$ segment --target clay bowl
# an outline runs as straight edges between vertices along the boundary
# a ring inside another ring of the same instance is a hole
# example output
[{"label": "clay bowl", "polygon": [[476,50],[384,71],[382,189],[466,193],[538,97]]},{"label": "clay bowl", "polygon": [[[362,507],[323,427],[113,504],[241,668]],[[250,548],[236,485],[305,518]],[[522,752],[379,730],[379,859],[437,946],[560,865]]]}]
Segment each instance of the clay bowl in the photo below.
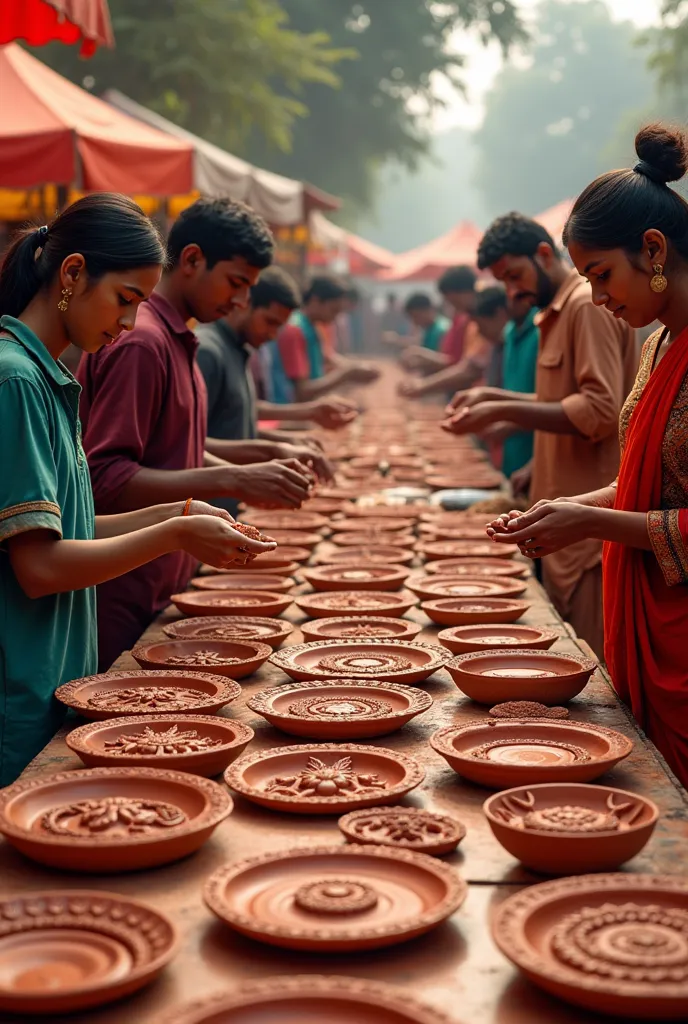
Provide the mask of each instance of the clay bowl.
[{"label": "clay bowl", "polygon": [[167,636],[176,640],[207,640],[232,641],[253,640],[267,644],[273,648],[279,647],[296,628],[290,623],[276,619],[257,617],[202,616],[186,619],[164,626],[164,631]]},{"label": "clay bowl", "polygon": [[410,620],[399,618],[366,616],[352,617],[344,616],[340,617],[329,617],[302,624],[301,631],[305,642],[329,639],[357,639],[374,637],[380,639],[412,640],[422,631],[423,626]]},{"label": "clay bowl", "polygon": [[502,481],[500,474],[484,473],[468,469],[462,472],[458,469],[456,473],[442,474],[432,474],[426,475],[425,480],[427,486],[434,490],[473,488],[491,490],[500,488]]},{"label": "clay bowl", "polygon": [[312,618],[373,616],[378,617],[397,617],[403,615],[417,604],[417,598],[407,592],[395,593],[380,591],[364,591],[337,591],[306,595],[294,599],[296,604],[306,615]]},{"label": "clay bowl", "polygon": [[397,684],[344,679],[307,683],[295,683],[263,691],[250,699],[246,705],[274,726],[289,734],[324,741],[365,739],[394,732],[431,707],[432,699],[424,691]]},{"label": "clay bowl", "polygon": [[528,649],[533,650],[549,650],[558,638],[559,634],[555,631],[535,627],[519,625],[504,626],[494,625],[465,625],[442,630],[437,637],[438,641],[455,655],[485,651],[489,647],[510,650]]},{"label": "clay bowl", "polygon": [[239,591],[190,591],[172,596],[170,600],[182,614],[196,617],[203,616],[219,617],[260,615],[273,617],[282,614],[294,602],[291,596],[267,591],[255,590],[249,591],[241,590]]},{"label": "clay bowl", "polygon": [[182,715],[128,717],[89,724],[73,729],[65,739],[67,745],[87,767],[146,767],[171,769],[208,777],[218,775],[244,751],[254,734],[252,729],[238,722],[221,717]]},{"label": "clay bowl", "polygon": [[[340,845],[285,850],[247,859],[219,869],[206,883],[203,899],[214,914],[239,933],[278,947],[317,952],[356,952],[393,945],[424,934],[458,910],[467,895],[467,885],[453,868],[423,854],[381,846]],[[385,1019],[376,1015],[375,1022]]]},{"label": "clay bowl", "polygon": [[346,743],[309,744],[275,747],[269,750],[243,756],[227,769],[224,777],[229,787],[256,804],[272,809],[297,814],[340,814],[351,810],[391,803],[423,782],[425,771],[415,760],[395,751],[380,747]]},{"label": "clay bowl", "polygon": [[449,654],[441,647],[416,641],[397,641],[384,639],[350,640],[328,640],[290,646],[273,654],[271,661],[296,681],[304,681],[352,677],[411,684],[423,681],[444,666],[449,659]]},{"label": "clay bowl", "polygon": [[549,706],[563,704],[577,696],[585,687],[597,665],[593,659],[556,652],[529,649],[503,650],[497,649],[459,655],[447,663],[447,669],[459,689],[470,698],[484,704],[492,705],[513,700],[536,701]]},{"label": "clay bowl", "polygon": [[339,532],[358,532],[363,535],[367,533],[372,535],[379,533],[407,533],[413,529],[416,521],[414,517],[392,517],[378,514],[374,516],[360,516],[348,517],[337,520],[334,524]]},{"label": "clay bowl", "polygon": [[290,552],[287,557],[299,562],[306,561],[306,557],[296,557],[293,550],[307,551],[309,555],[316,546],[322,542],[322,536],[316,533],[293,530],[271,530],[271,536],[278,545],[277,552],[284,557],[287,547]]},{"label": "clay bowl", "polygon": [[421,522],[418,527],[419,533],[423,541],[422,548],[434,544],[456,544],[462,547],[470,547],[475,543],[485,544],[487,540],[486,529],[484,525],[480,526],[457,526],[444,526],[440,523]]},{"label": "clay bowl", "polygon": [[402,806],[366,809],[352,812],[339,819],[338,826],[349,843],[373,844],[411,850],[437,856],[452,852],[465,836],[466,830],[462,823],[453,818],[418,808]]},{"label": "clay bowl", "polygon": [[140,901],[105,891],[66,890],[15,892],[0,902],[0,1012],[47,1016],[69,1014],[107,1004],[137,991],[156,978],[177,953],[179,939],[170,918]]},{"label": "clay bowl", "polygon": [[426,562],[423,567],[423,571],[429,575],[460,576],[478,576],[493,579],[500,579],[504,577],[517,578],[522,578],[529,575],[528,567],[521,562],[503,560],[492,558],[447,558],[441,560]]},{"label": "clay bowl", "polygon": [[214,715],[240,695],[242,687],[231,679],[224,679],[215,674],[179,669],[172,671],[149,671],[131,670],[106,673],[78,679],[62,685],[55,692],[55,697],[84,718],[95,721],[137,715],[155,716],[172,713]]},{"label": "clay bowl", "polygon": [[352,503],[348,501],[319,497],[315,497],[306,501],[302,507],[302,511],[306,513],[316,513],[328,517],[341,513],[348,510]]},{"label": "clay bowl", "polygon": [[303,578],[317,591],[346,591],[350,590],[397,591],[401,589],[409,575],[409,570],[399,565],[387,565],[379,566],[363,563],[355,564],[353,560],[343,565],[336,565],[303,570]]},{"label": "clay bowl", "polygon": [[440,625],[449,626],[495,623],[512,623],[522,617],[531,606],[528,602],[519,602],[503,598],[465,598],[461,599],[446,598],[422,602],[421,608],[432,621]]},{"label": "clay bowl", "polygon": [[390,454],[382,453],[375,456],[364,456],[354,457],[349,464],[353,469],[364,468],[368,469],[373,468],[377,468],[381,465],[385,465],[395,469],[400,468],[422,469],[424,464],[422,460],[416,457],[410,456],[394,456]]},{"label": "clay bowl", "polygon": [[[263,575],[285,577],[291,577],[300,570],[301,566],[298,562],[291,561],[284,558],[271,557],[263,559],[257,559],[250,564],[250,576]],[[219,575],[230,577],[237,576],[245,577],[246,573],[245,567],[235,569],[231,568],[219,570],[211,566],[203,565],[201,569],[201,576],[215,577]]]},{"label": "clay bowl", "polygon": [[132,650],[132,655],[144,669],[170,668],[178,665],[183,669],[195,669],[216,674],[230,678],[242,679],[254,673],[269,658],[273,651],[272,646],[254,641],[212,641],[203,639],[172,640],[137,646]]},{"label": "clay bowl", "polygon": [[489,719],[441,729],[431,737],[430,743],[434,750],[443,756],[454,770],[465,778],[491,788],[503,789],[519,786],[553,782],[590,782],[601,776],[630,754],[633,742],[619,732],[587,723],[541,720],[533,721]]},{"label": "clay bowl", "polygon": [[237,572],[235,573],[226,573],[195,577],[190,582],[191,587],[205,591],[267,591],[273,593],[286,593],[294,586],[293,579],[271,574]]},{"label": "clay bowl", "polygon": [[320,555],[317,560],[319,564],[335,566],[349,564],[383,565],[390,564],[402,566],[410,566],[415,557],[414,551],[392,546],[353,546],[340,548],[326,554]]},{"label": "clay bowl", "polygon": [[435,539],[421,543],[417,549],[429,560],[472,558],[500,560],[511,559],[519,553],[519,548],[515,545],[498,544],[488,540],[483,536],[482,540],[465,540],[449,538],[442,539],[436,535]]},{"label": "clay bowl", "polygon": [[433,575],[412,577],[407,582],[408,589],[424,600],[431,600],[443,598],[467,598],[478,600],[490,597],[512,598],[522,595],[527,589],[527,582],[520,580],[508,578],[489,579],[484,576],[446,576],[437,574]]},{"label": "clay bowl", "polygon": [[397,519],[405,520],[412,519],[415,521],[420,513],[416,511],[415,507],[406,504],[400,505],[394,505],[376,504],[374,505],[354,505],[351,509],[347,510],[347,516],[358,518],[374,518]]},{"label": "clay bowl", "polygon": [[[274,555],[290,563],[297,563],[298,566],[309,561],[312,553],[312,548],[298,546],[290,544],[279,544]],[[263,563],[261,555],[257,560],[251,563],[251,571],[254,571],[257,565],[262,567]],[[321,538],[318,537],[318,544]],[[308,537],[311,535],[304,535]]]},{"label": "clay bowl", "polygon": [[405,990],[373,982],[339,976],[296,976],[265,978],[218,995],[204,998],[166,1017],[168,1024],[284,1024],[305,1021],[325,1021],[329,1024],[408,1024],[451,1024],[445,1015],[420,1003]]},{"label": "clay bowl", "polygon": [[413,548],[415,539],[412,534],[406,532],[400,533],[392,533],[388,531],[373,531],[368,535],[363,535],[360,530],[334,534],[330,539],[331,543],[340,548],[354,547],[359,548],[366,546],[382,547],[386,549],[391,547],[406,550]]},{"label": "clay bowl", "polygon": [[579,876],[549,881],[527,888],[506,900],[496,911],[492,924],[492,935],[501,952],[535,984],[562,1000],[590,1011],[614,1015],[622,1020],[685,1020],[688,1003],[688,973],[686,969],[686,921],[688,917],[688,882],[685,877],[621,873]]},{"label": "clay bowl", "polygon": [[317,513],[295,511],[252,511],[244,514],[243,520],[260,529],[271,530],[270,536],[274,538],[272,530],[285,530],[320,531],[329,525],[327,518]]},{"label": "clay bowl", "polygon": [[548,874],[563,875],[614,870],[640,853],[650,838],[659,816],[659,810],[652,801],[623,790],[603,786],[574,783],[557,783],[510,789],[490,797],[482,807],[494,836],[506,850],[530,869]]},{"label": "clay bowl", "polygon": [[193,774],[156,768],[104,767],[65,772],[47,776],[39,776],[15,783],[0,792],[0,830],[9,844],[34,861],[63,870],[103,873],[138,870],[176,861],[198,850],[232,811],[232,800],[221,785]]}]

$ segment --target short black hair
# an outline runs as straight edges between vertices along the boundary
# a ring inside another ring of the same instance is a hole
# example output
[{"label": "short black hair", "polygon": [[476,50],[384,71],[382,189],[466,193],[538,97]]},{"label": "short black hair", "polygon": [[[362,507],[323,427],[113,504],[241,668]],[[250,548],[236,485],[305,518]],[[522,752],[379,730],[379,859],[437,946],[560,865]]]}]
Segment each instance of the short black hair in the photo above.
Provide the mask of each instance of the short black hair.
[{"label": "short black hair", "polygon": [[512,212],[495,220],[486,231],[478,247],[478,267],[482,270],[492,266],[506,255],[534,257],[540,244],[547,243],[558,256],[558,251],[553,239],[547,230],[537,222],[517,212]]},{"label": "short black hair", "polygon": [[347,293],[348,287],[345,281],[334,275],[328,275],[324,274],[313,277],[307,285],[303,295],[303,301],[307,302],[314,298],[324,302],[344,298]]},{"label": "short black hair", "polygon": [[272,266],[263,271],[257,283],[251,290],[250,304],[253,309],[266,308],[275,303],[292,310],[297,309],[301,303],[300,291],[294,279],[280,267]]},{"label": "short black hair", "polygon": [[172,267],[176,266],[185,247],[192,244],[198,244],[211,270],[218,262],[241,257],[252,267],[262,269],[272,264],[274,253],[274,238],[267,224],[262,217],[243,203],[225,198],[218,199],[200,198],[181,213],[171,228],[168,240],[169,259]]},{"label": "short black hair", "polygon": [[442,295],[446,295],[450,293],[469,293],[474,292],[477,279],[475,271],[469,266],[464,265],[449,268],[442,274],[437,283],[438,290]]},{"label": "short black hair", "polygon": [[433,305],[431,298],[426,293],[412,293],[407,299],[405,303],[404,308],[407,313],[418,310],[432,309]]},{"label": "short black hair", "polygon": [[475,317],[491,317],[497,314],[501,310],[506,310],[508,306],[507,295],[505,289],[500,286],[490,286],[476,292],[476,301],[474,313]]}]

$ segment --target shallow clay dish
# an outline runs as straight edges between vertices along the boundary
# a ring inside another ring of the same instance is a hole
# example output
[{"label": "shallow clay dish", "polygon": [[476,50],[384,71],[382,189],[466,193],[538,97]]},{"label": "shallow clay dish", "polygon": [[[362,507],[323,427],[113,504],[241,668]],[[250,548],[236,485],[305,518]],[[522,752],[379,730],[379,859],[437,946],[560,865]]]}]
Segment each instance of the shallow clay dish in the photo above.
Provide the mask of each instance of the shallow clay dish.
[{"label": "shallow clay dish", "polygon": [[575,783],[556,783],[509,789],[491,797],[482,806],[493,834],[503,847],[526,866],[538,872],[561,875],[614,870],[638,854],[650,839],[659,816],[659,810],[652,801],[629,792],[604,786]]},{"label": "shallow clay dish", "polygon": [[172,640],[136,646],[131,652],[136,661],[145,669],[169,668],[176,667],[213,673],[230,678],[242,679],[254,673],[270,656],[273,650],[270,645],[253,641],[217,641],[202,639]]},{"label": "shallow clay dish", "polygon": [[476,470],[459,471],[445,475],[426,475],[425,484],[433,490],[440,490],[473,489],[471,488],[490,490],[500,488],[502,481],[501,475],[478,471],[477,467]]},{"label": "shallow clay dish", "polygon": [[390,846],[399,849],[406,849],[438,856],[452,852],[467,833],[462,823],[450,817],[418,808],[401,806],[366,809],[352,812],[340,818],[338,824],[341,831],[350,843]]},{"label": "shallow clay dish", "polygon": [[[423,522],[419,526],[419,533],[422,539],[418,549],[429,557],[437,558],[450,557],[463,557],[477,546],[484,546],[488,543],[484,526],[444,526],[434,523]],[[452,551],[452,554],[445,554],[445,550]]]},{"label": "shallow clay dish", "polygon": [[402,505],[395,505],[375,504],[373,505],[356,505],[347,511],[347,516],[358,518],[376,518],[399,519],[406,520],[411,519],[416,520],[419,514],[414,507],[406,504]]},{"label": "shallow clay dish", "polygon": [[302,512],[296,511],[255,511],[244,514],[243,519],[258,528],[270,530],[270,535],[276,540],[271,530],[304,531],[320,531],[329,525],[328,518],[316,513]]},{"label": "shallow clay dish", "polygon": [[236,931],[269,944],[292,949],[323,952],[359,951],[393,945],[426,933],[456,911],[466,898],[467,885],[453,868],[423,854],[371,845],[343,845],[285,850],[251,858],[220,868],[206,883],[203,896],[209,909]]},{"label": "shallow clay dish", "polygon": [[[250,564],[250,575],[265,575],[278,576],[283,578],[290,577],[299,572],[301,567],[299,563],[285,558],[279,558],[273,557],[260,557]],[[228,568],[220,570],[204,565],[201,569],[201,576],[216,577],[220,575],[233,577],[238,576],[244,577],[247,573],[246,567],[234,568]]]},{"label": "shallow clay dish", "polygon": [[448,558],[424,563],[423,568],[424,573],[432,575],[485,577],[493,579],[500,579],[504,577],[521,578],[529,574],[528,568],[523,563],[492,558]]},{"label": "shallow clay dish", "polygon": [[386,617],[363,616],[357,617],[344,616],[340,617],[329,617],[302,624],[301,631],[305,642],[332,639],[364,639],[368,638],[410,640],[414,639],[423,629],[422,625],[406,619]]},{"label": "shallow clay dish", "polygon": [[443,667],[450,658],[446,650],[436,645],[414,641],[398,641],[374,638],[359,640],[328,640],[290,646],[273,654],[270,661],[297,681],[304,681],[337,678],[359,678],[411,684],[421,682]]},{"label": "shallow clay dish", "polygon": [[193,639],[233,641],[242,640],[255,640],[276,648],[292,633],[295,627],[291,624],[277,619],[258,617],[235,617],[231,618],[219,616],[215,617],[208,616],[181,620],[164,627],[165,634],[170,638],[182,640]]},{"label": "shallow clay dish", "polygon": [[633,747],[632,741],[617,731],[587,723],[542,720],[528,721],[489,719],[441,729],[430,738],[432,748],[444,757],[455,771],[467,779],[492,788],[503,788],[552,782],[591,782],[605,773],[630,754]]},{"label": "shallow clay dish", "polygon": [[292,578],[264,573],[249,573],[235,572],[195,577],[190,582],[191,587],[204,591],[222,591],[229,590],[234,592],[241,591],[268,591],[272,593],[287,593],[294,585]]},{"label": "shallow clay dish", "polygon": [[397,593],[378,591],[354,591],[348,590],[305,595],[293,599],[297,606],[310,618],[375,616],[380,617],[397,617],[403,615],[418,603],[416,597],[406,592]]},{"label": "shallow clay dish", "polygon": [[172,596],[170,600],[183,614],[191,616],[248,616],[252,615],[277,616],[283,613],[292,603],[293,597],[278,593],[258,590],[242,591],[190,591]]},{"label": "shallow clay dish", "polygon": [[566,703],[582,691],[597,666],[596,662],[581,655],[572,655],[531,649],[505,650],[496,650],[458,655],[447,663],[447,669],[459,689],[470,698],[481,703],[492,705],[511,700],[533,700],[550,706]]},{"label": "shallow clay dish", "polygon": [[549,650],[559,636],[557,631],[522,625],[487,625],[467,625],[452,627],[441,631],[437,637],[440,643],[454,654],[481,652],[493,648],[509,650],[519,649],[540,650]]},{"label": "shallow clay dish", "polygon": [[407,517],[403,518],[378,515],[374,516],[361,516],[338,519],[334,524],[339,532],[356,532],[362,536],[366,534],[376,535],[382,533],[407,533],[412,530],[416,522],[415,518]]},{"label": "shallow clay dish", "polygon": [[181,715],[135,716],[87,724],[71,731],[65,739],[67,746],[76,753],[87,767],[146,767],[165,768],[211,777],[220,773],[244,751],[254,734],[248,726],[223,717]]},{"label": "shallow clay dish", "polygon": [[103,1005],[135,992],[153,980],[177,953],[178,938],[173,924],[166,916],[142,902],[109,892],[80,889],[38,891],[17,893],[0,901],[0,1012],[52,1016],[71,1013]]},{"label": "shallow clay dish", "polygon": [[344,565],[334,565],[302,570],[304,579],[317,591],[345,591],[349,590],[396,591],[400,590],[409,575],[409,570],[399,565],[376,565],[368,563],[355,564],[353,560]]},{"label": "shallow clay dish", "polygon": [[32,778],[14,783],[0,792],[0,831],[10,844],[32,860],[60,869],[93,873],[120,872],[152,867],[178,860],[199,849],[232,810],[232,800],[221,785],[193,774],[156,768],[117,767],[85,769]]},{"label": "shallow clay dish", "polygon": [[296,814],[340,814],[350,810],[390,803],[411,791],[424,780],[425,770],[413,759],[395,751],[380,747],[346,743],[310,744],[276,747],[269,750],[243,756],[225,771],[225,780],[231,788],[253,802],[268,808]]},{"label": "shallow clay dish", "polygon": [[384,548],[397,547],[405,551],[413,547],[415,540],[414,536],[408,532],[396,533],[374,531],[369,535],[364,535],[359,531],[351,531],[334,534],[330,539],[331,543],[338,547],[345,548],[352,547],[357,548],[373,546],[375,549],[379,546]]},{"label": "shallow clay dish", "polygon": [[532,701],[509,701],[493,706],[489,712],[490,716],[497,719],[534,719],[543,718],[553,720],[561,720],[569,718],[569,712],[567,708],[557,706],[549,707],[541,703]]},{"label": "shallow clay dish", "polygon": [[511,623],[521,618],[530,608],[530,603],[500,598],[465,598],[461,599],[451,598],[445,598],[422,602],[421,608],[432,621],[440,625],[449,626],[489,623]]},{"label": "shallow clay dish", "polygon": [[136,715],[155,715],[175,713],[213,715],[240,695],[242,689],[237,682],[213,674],[179,669],[175,671],[130,670],[105,673],[71,681],[58,688],[55,693],[57,699],[89,720],[101,720]]},{"label": "shallow clay dish", "polygon": [[316,513],[328,517],[341,513],[350,508],[352,503],[350,501],[331,499],[320,497],[315,497],[305,502],[302,508],[303,513]]},{"label": "shallow clay dish", "polygon": [[319,556],[317,560],[321,565],[363,564],[372,565],[381,564],[410,565],[416,556],[413,551],[393,546],[377,545],[360,547],[351,545],[351,547],[344,547]]},{"label": "shallow clay dish", "polygon": [[280,555],[284,555],[285,551],[290,550],[288,557],[295,561],[302,562],[308,559],[303,557],[296,557],[294,551],[308,552],[308,558],[315,547],[322,542],[322,536],[317,533],[286,529],[288,530],[273,530],[271,535],[278,545],[277,551]]},{"label": "shallow clay dish", "polygon": [[497,597],[518,597],[527,590],[527,582],[508,578],[489,579],[484,577],[429,575],[409,579],[406,584],[409,589],[423,600],[432,600],[442,598],[468,598],[477,599]]},{"label": "shallow clay dish", "polygon": [[[302,547],[290,544],[282,544],[280,543],[275,553],[276,557],[288,562],[300,564],[307,562],[311,556],[312,552],[312,548],[306,546]],[[259,556],[251,565],[251,571],[254,571],[258,566],[262,566],[264,556]],[[321,538],[316,535],[317,539],[316,544],[320,542]]]},{"label": "shallow clay dish", "polygon": [[283,732],[312,739],[327,741],[361,739],[389,734],[404,726],[413,718],[429,709],[433,702],[429,695],[418,689],[397,684],[377,682],[369,683],[362,679],[342,680],[337,681],[305,682],[286,685],[260,692],[247,702],[247,706]]},{"label": "shallow clay dish", "polygon": [[493,938],[501,951],[535,984],[563,1000],[591,1011],[613,1014],[624,1020],[685,1020],[688,1003],[688,882],[684,877],[622,873],[617,874],[585,875],[545,882],[526,889],[507,899],[496,911],[492,925]]}]

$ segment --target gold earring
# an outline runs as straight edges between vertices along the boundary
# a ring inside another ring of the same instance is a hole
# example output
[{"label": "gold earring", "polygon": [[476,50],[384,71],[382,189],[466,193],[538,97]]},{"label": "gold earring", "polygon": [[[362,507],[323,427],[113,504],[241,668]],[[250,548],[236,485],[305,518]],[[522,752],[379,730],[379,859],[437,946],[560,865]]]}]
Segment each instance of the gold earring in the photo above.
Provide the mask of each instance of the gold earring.
[{"label": "gold earring", "polygon": [[652,291],[659,294],[665,291],[668,286],[668,281],[663,272],[664,267],[660,264],[653,265],[654,275],[650,281],[650,287]]},{"label": "gold earring", "polygon": [[62,299],[58,302],[57,307],[60,312],[66,312],[68,308],[70,298],[72,294],[72,288],[64,288],[62,291]]}]

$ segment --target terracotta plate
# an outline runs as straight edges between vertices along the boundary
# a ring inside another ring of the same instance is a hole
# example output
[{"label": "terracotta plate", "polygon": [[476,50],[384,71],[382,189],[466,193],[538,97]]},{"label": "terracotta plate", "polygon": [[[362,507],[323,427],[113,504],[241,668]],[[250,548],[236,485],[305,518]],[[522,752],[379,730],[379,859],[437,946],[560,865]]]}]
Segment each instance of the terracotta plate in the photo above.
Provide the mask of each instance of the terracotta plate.
[{"label": "terracotta plate", "polygon": [[98,720],[135,715],[156,715],[181,712],[213,715],[241,694],[239,683],[208,673],[181,670],[173,671],[150,671],[128,670],[101,674],[74,680],[58,688],[55,693],[56,698],[89,720]]},{"label": "terracotta plate", "polygon": [[247,702],[247,706],[285,733],[326,741],[367,738],[392,733],[432,706],[432,698],[422,690],[397,684],[343,679],[338,681],[305,682],[289,684],[260,692]]},{"label": "terracotta plate", "polygon": [[[487,537],[484,526],[442,526],[441,524],[422,522],[419,527],[419,532],[423,540],[418,549],[429,557],[437,558],[450,557],[461,557],[472,552],[475,546],[487,546]],[[445,554],[445,551],[453,551],[453,554]]]},{"label": "terracotta plate", "polygon": [[15,783],[0,792],[0,831],[9,843],[32,860],[60,869],[93,873],[120,872],[152,867],[175,861],[199,849],[232,810],[232,800],[221,785],[196,775],[163,769],[122,767],[85,769],[32,778]]},{"label": "terracotta plate", "polygon": [[231,788],[253,802],[272,809],[297,814],[340,814],[346,811],[393,802],[419,785],[424,780],[425,770],[412,758],[382,747],[343,743],[311,744],[277,747],[269,750],[243,756],[225,771],[225,780]]},{"label": "terracotta plate", "polygon": [[456,599],[452,598],[437,599],[423,602],[420,607],[434,623],[447,626],[487,623],[512,623],[522,617],[530,607],[529,603],[500,598],[471,598]]},{"label": "terracotta plate", "polygon": [[422,459],[411,456],[395,456],[386,454],[383,450],[378,455],[370,456],[362,456],[354,457],[349,464],[353,468],[376,468],[381,467],[401,468],[422,469],[424,464]]},{"label": "terracotta plate", "polygon": [[474,470],[468,469],[445,475],[429,475],[425,477],[426,485],[434,490],[473,488],[490,490],[499,488],[503,482],[500,475],[496,473],[482,472],[478,467]]},{"label": "terracotta plate", "polygon": [[[300,564],[307,562],[311,556],[313,547],[307,546],[300,547],[293,544],[279,543],[275,554],[277,557],[289,562]],[[259,556],[251,565],[252,572],[258,566],[263,565],[263,560],[267,556]],[[317,535],[316,545],[322,539]]]},{"label": "terracotta plate", "polygon": [[454,531],[446,530],[443,537],[437,535],[433,541],[420,544],[418,548],[428,559],[437,560],[467,558],[490,558],[498,561],[511,559],[519,553],[517,545],[508,545],[498,544],[487,539],[483,533],[482,539],[464,540],[459,537],[446,537],[446,534]]},{"label": "terracotta plate", "polygon": [[223,641],[200,639],[184,639],[137,645],[131,652],[136,661],[145,669],[172,668],[190,669],[213,673],[230,678],[242,679],[254,673],[270,656],[273,650],[270,645],[253,641]]},{"label": "terracotta plate", "polygon": [[530,980],[552,994],[586,1010],[612,1014],[622,1019],[685,1020],[688,1001],[688,882],[683,876],[620,874],[585,875],[546,882],[524,890],[506,900],[497,910],[492,925],[493,936],[500,949]]},{"label": "terracotta plate", "polygon": [[182,613],[191,616],[245,616],[255,614],[269,616],[281,615],[292,603],[293,597],[278,593],[256,590],[242,591],[190,591],[172,596],[170,600]]},{"label": "terracotta plate", "polygon": [[[270,575],[284,578],[293,576],[298,573],[301,567],[299,563],[285,558],[260,556],[250,563],[250,576],[259,575]],[[220,575],[233,577],[238,576],[245,577],[247,573],[247,567],[218,569],[208,565],[202,565],[200,572],[201,576],[216,577]],[[310,553],[306,554],[310,557]]]},{"label": "terracotta plate", "polygon": [[430,738],[430,745],[446,759],[452,768],[466,779],[494,788],[503,788],[549,782],[590,782],[601,776],[630,754],[634,744],[626,736],[614,730],[592,724],[567,721],[526,721],[489,719],[441,729]]},{"label": "terracotta plate", "polygon": [[413,546],[415,539],[412,534],[405,532],[394,534],[389,532],[373,531],[368,535],[364,535],[359,531],[350,531],[334,534],[330,539],[331,543],[342,548],[352,547],[357,548],[364,546],[377,548],[380,541],[379,547],[398,547],[405,551]]},{"label": "terracotta plate", "polygon": [[177,953],[178,939],[174,925],[166,916],[142,902],[109,892],[69,889],[16,893],[0,902],[0,1012],[52,1016],[71,1013],[103,1005],[135,992],[153,980]]},{"label": "terracotta plate", "polygon": [[482,652],[489,648],[510,649],[549,650],[560,635],[554,630],[549,630],[536,627],[520,625],[487,625],[468,625],[451,627],[440,632],[437,637],[440,643],[455,654]]},{"label": "terracotta plate", "polygon": [[532,700],[548,705],[566,703],[582,691],[597,666],[596,662],[583,656],[529,649],[505,650],[500,649],[459,655],[447,663],[447,668],[458,688],[473,700],[491,705],[512,700]]},{"label": "terracotta plate", "polygon": [[448,652],[439,646],[415,641],[397,641],[382,639],[365,640],[329,640],[291,646],[273,654],[271,661],[297,681],[353,677],[393,682],[412,683],[421,682],[443,667],[449,659]]},{"label": "terracotta plate", "polygon": [[347,512],[347,516],[358,518],[376,518],[399,519],[405,520],[412,519],[415,521],[420,513],[415,507],[406,504],[399,505],[372,504],[374,505],[356,505]]},{"label": "terracotta plate", "polygon": [[482,808],[495,837],[506,850],[532,870],[557,875],[579,874],[583,872],[614,870],[638,854],[649,840],[659,816],[659,810],[652,801],[629,792],[604,786],[578,783],[556,783],[509,789],[489,798]]},{"label": "terracotta plate", "polygon": [[365,547],[352,546],[334,550],[319,556],[317,560],[321,565],[338,565],[350,563],[357,564],[383,564],[410,565],[416,556],[413,551],[393,546],[372,545]]},{"label": "terracotta plate", "polygon": [[363,616],[357,617],[344,616],[340,617],[330,617],[302,624],[301,631],[305,642],[329,639],[356,639],[367,638],[413,640],[424,628],[418,623],[402,618]]},{"label": "terracotta plate", "polygon": [[369,563],[354,564],[353,560],[344,565],[335,565],[303,570],[303,578],[317,591],[345,591],[350,590],[399,591],[409,575],[409,570],[399,565],[376,565]]},{"label": "terracotta plate", "polygon": [[191,587],[204,591],[219,591],[230,590],[235,592],[240,591],[268,591],[272,593],[286,593],[293,587],[294,583],[292,579],[266,573],[245,573],[238,572],[230,574],[227,573],[196,577],[190,581]]},{"label": "terracotta plate", "polygon": [[418,603],[415,596],[406,592],[397,593],[377,591],[354,591],[350,590],[306,595],[294,598],[296,605],[307,615],[312,618],[369,616],[396,617],[403,615]]},{"label": "terracotta plate", "polygon": [[316,513],[301,512],[302,511],[257,511],[246,513],[242,518],[247,522],[261,529],[271,530],[271,536],[275,539],[272,530],[285,530],[318,531],[328,526],[328,518]]},{"label": "terracotta plate", "polygon": [[406,533],[414,528],[416,520],[412,517],[394,517],[377,515],[375,516],[361,516],[342,518],[333,523],[339,532],[356,532],[360,535],[382,533]]},{"label": "terracotta plate", "polygon": [[462,823],[450,817],[414,807],[400,806],[368,809],[352,812],[340,818],[338,824],[340,829],[349,842],[361,844],[374,844],[412,850],[438,856],[452,852],[467,833]]},{"label": "terracotta plate", "polygon": [[87,767],[146,767],[167,768],[209,777],[219,774],[244,751],[254,734],[248,726],[220,716],[162,715],[128,717],[87,724],[71,731],[65,739],[67,746],[76,753]]},{"label": "terracotta plate", "polygon": [[275,619],[260,617],[235,617],[231,618],[220,616],[209,616],[180,620],[164,627],[165,634],[172,639],[237,640],[255,640],[269,645],[274,648],[278,647],[293,631],[295,627],[289,623]]},{"label": "terracotta plate", "polygon": [[492,558],[448,558],[424,563],[423,571],[429,575],[486,577],[493,579],[500,579],[504,577],[520,578],[529,575],[528,567],[521,562],[503,560]]},{"label": "terracotta plate", "polygon": [[[310,553],[318,544],[322,542],[322,537],[320,534],[288,529],[286,530],[275,530],[271,531],[271,535],[278,545],[277,551],[283,556],[288,546],[291,551],[298,549],[302,551],[306,550]],[[289,556],[292,560],[301,562],[308,560],[301,557],[296,557],[292,552]]]},{"label": "terracotta plate", "polygon": [[306,513],[317,513],[327,517],[340,513],[350,508],[352,504],[350,501],[324,498],[319,496],[310,499],[303,504],[302,511]]},{"label": "terracotta plate", "polygon": [[430,575],[429,576],[410,578],[407,582],[407,588],[424,600],[430,600],[442,598],[468,598],[477,599],[497,597],[517,597],[526,592],[528,582],[514,579],[490,579],[483,577]]},{"label": "terracotta plate", "polygon": [[456,870],[426,855],[380,846],[341,845],[287,850],[255,857],[221,868],[207,881],[203,896],[210,910],[233,929],[258,940],[285,948],[323,952],[359,951],[393,945],[425,933],[453,914],[462,905],[468,889]]}]

